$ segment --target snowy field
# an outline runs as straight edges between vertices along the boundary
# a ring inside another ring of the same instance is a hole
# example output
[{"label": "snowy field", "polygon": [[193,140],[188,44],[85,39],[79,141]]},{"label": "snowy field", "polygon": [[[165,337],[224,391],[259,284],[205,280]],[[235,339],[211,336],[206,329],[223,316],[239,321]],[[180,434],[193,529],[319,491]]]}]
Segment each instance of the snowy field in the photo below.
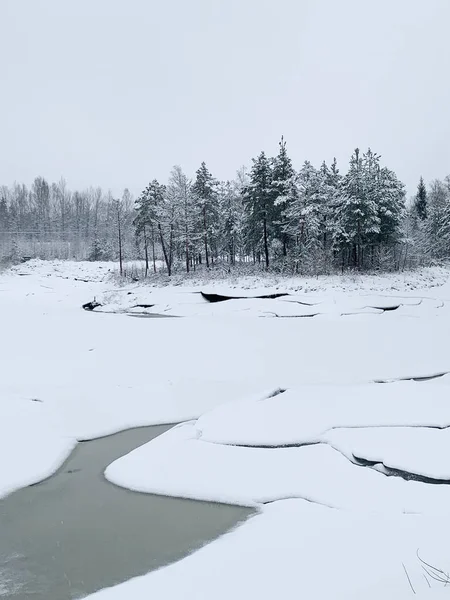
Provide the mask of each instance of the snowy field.
[{"label": "snowy field", "polygon": [[[0,497],[52,474],[78,442],[139,425],[181,423],[172,430],[109,465],[105,476],[114,484],[145,492],[233,503],[258,508],[258,513],[243,525],[180,562],[90,597],[101,600],[163,598],[211,599],[249,598],[374,599],[402,600],[415,597],[446,597],[450,592],[434,579],[450,568],[450,434],[450,285],[446,269],[428,269],[413,273],[378,276],[310,279],[254,278],[157,286],[138,284],[119,286],[110,276],[116,265],[30,261],[0,275],[1,376],[0,393]],[[101,305],[93,311],[81,310],[81,305],[95,298]],[[210,302],[201,293],[231,297],[226,301]],[[275,299],[251,297],[287,293]],[[151,318],[154,314],[179,318]]]}]

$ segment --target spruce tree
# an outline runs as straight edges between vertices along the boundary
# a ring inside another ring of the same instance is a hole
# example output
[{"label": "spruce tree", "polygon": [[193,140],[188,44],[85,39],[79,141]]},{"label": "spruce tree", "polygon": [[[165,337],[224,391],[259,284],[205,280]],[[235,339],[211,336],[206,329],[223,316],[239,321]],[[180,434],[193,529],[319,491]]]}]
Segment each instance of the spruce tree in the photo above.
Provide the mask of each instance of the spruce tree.
[{"label": "spruce tree", "polygon": [[148,275],[149,265],[148,246],[150,241],[152,251],[152,255],[153,271],[156,272],[155,240],[157,232],[157,213],[158,207],[162,200],[164,192],[163,186],[160,186],[157,180],[153,180],[141,194],[135,202],[136,215],[134,220],[135,232],[138,239],[142,239],[144,243],[145,263],[145,274]]},{"label": "spruce tree", "polygon": [[427,207],[428,203],[427,198],[427,192],[425,184],[422,176],[421,175],[417,188],[417,192],[415,198],[415,202],[414,204],[417,215],[422,221],[426,219],[428,215]]},{"label": "spruce tree", "polygon": [[440,258],[447,257],[450,247],[450,226],[446,224],[450,221],[449,207],[450,199],[450,195],[448,187],[441,180],[436,180],[431,183],[428,204],[428,216],[425,223],[425,228],[427,240],[427,253],[433,258]]},{"label": "spruce tree", "polygon": [[272,171],[271,162],[262,151],[256,159],[253,159],[253,164],[250,175],[250,181],[244,190],[244,200],[247,217],[247,230],[251,237],[251,241],[254,251],[258,252],[261,244],[264,255],[266,269],[269,269],[269,242],[272,231],[274,215],[272,180]]},{"label": "spruce tree", "polygon": [[193,186],[193,190],[196,196],[199,210],[199,222],[203,240],[206,266],[209,267],[210,263],[210,252],[212,239],[214,234],[217,215],[217,193],[216,189],[217,183],[209,171],[204,161],[196,173],[196,179]]},{"label": "spruce tree", "polygon": [[339,211],[341,237],[340,241],[342,248],[349,250],[352,264],[359,269],[363,268],[364,248],[373,241],[375,235],[379,233],[380,224],[377,201],[379,197],[378,174],[379,156],[375,154],[369,149],[367,153],[361,156],[359,149],[356,149],[350,160],[349,170],[342,180],[342,201]]},{"label": "spruce tree", "polygon": [[281,242],[283,256],[287,256],[288,237],[285,230],[286,222],[286,213],[289,207],[290,191],[295,175],[295,171],[292,165],[292,162],[287,153],[286,146],[283,136],[279,144],[279,153],[273,160],[272,181],[271,185],[273,198],[273,204],[274,236]]},{"label": "spruce tree", "polygon": [[309,265],[314,271],[316,266],[321,238],[323,219],[323,208],[321,192],[321,175],[309,161],[305,161],[295,180],[286,214],[287,222],[286,229],[292,242],[296,264],[302,271]]},{"label": "spruce tree", "polygon": [[404,185],[399,180],[394,172],[383,166],[379,171],[379,193],[378,204],[379,232],[377,238],[379,244],[388,245],[394,245],[400,242],[402,237],[402,227],[404,219],[406,215],[404,198],[405,196]]}]

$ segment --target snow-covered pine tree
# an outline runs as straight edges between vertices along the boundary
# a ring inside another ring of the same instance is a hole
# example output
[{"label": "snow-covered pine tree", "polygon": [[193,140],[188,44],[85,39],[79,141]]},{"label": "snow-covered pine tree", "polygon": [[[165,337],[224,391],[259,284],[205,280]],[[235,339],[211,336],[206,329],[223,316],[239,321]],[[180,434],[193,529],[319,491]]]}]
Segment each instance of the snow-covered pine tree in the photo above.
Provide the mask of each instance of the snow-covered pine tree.
[{"label": "snow-covered pine tree", "polygon": [[252,249],[254,256],[263,251],[266,269],[268,269],[270,261],[269,256],[269,244],[273,231],[274,212],[272,182],[272,169],[271,162],[262,150],[257,159],[252,159],[253,163],[250,175],[250,183],[245,187],[243,195],[246,214],[246,220],[247,242]]},{"label": "snow-covered pine tree", "polygon": [[419,219],[424,220],[427,218],[427,193],[426,186],[424,182],[423,177],[421,175],[417,188],[417,192],[415,198],[414,207],[416,212]]},{"label": "snow-covered pine tree", "polygon": [[95,236],[92,241],[89,249],[88,260],[93,262],[100,261],[105,259],[105,254],[103,246],[98,236]]},{"label": "snow-covered pine tree", "polygon": [[229,263],[233,266],[236,260],[236,256],[242,254],[242,241],[244,218],[244,212],[242,196],[240,186],[237,181],[228,181],[226,182],[221,182],[218,187],[219,210],[221,229],[220,237],[222,247],[226,254]]},{"label": "snow-covered pine tree", "polygon": [[295,184],[291,187],[291,191],[288,206],[285,212],[286,218],[286,224],[285,229],[291,241],[292,251],[295,263],[295,270],[303,272],[317,272],[321,258],[323,245],[323,232],[324,212],[322,178],[320,171],[317,171],[309,161],[306,160],[295,179]]},{"label": "snow-covered pine tree", "polygon": [[291,160],[287,153],[286,144],[283,136],[279,144],[279,152],[272,162],[272,180],[271,184],[272,190],[274,209],[273,207],[274,237],[281,243],[282,251],[282,255],[286,258],[288,249],[288,236],[285,230],[286,222],[286,213],[289,207],[289,200],[291,196],[291,188],[294,183],[295,173]]},{"label": "snow-covered pine tree", "polygon": [[397,245],[404,242],[403,229],[404,220],[406,215],[404,185],[399,180],[394,172],[385,167],[379,169],[378,178],[378,199],[379,232],[377,235],[377,240],[379,252],[383,249],[387,251],[391,250],[393,259],[390,266],[399,267],[399,256],[396,251]]},{"label": "snow-covered pine tree", "polygon": [[334,241],[336,235],[336,221],[334,217],[336,209],[336,205],[339,200],[340,184],[341,179],[335,157],[330,169],[324,160],[318,172],[318,194],[320,206],[321,226],[320,234],[323,254],[322,258],[323,264],[320,269],[328,271],[332,262]]},{"label": "snow-covered pine tree", "polygon": [[446,201],[444,207],[442,218],[442,222],[440,230],[440,238],[442,256],[447,259],[450,258],[450,176],[446,176],[444,180],[444,185],[446,189]]},{"label": "snow-covered pine tree", "polygon": [[218,202],[217,193],[217,182],[210,173],[205,162],[202,162],[200,167],[196,172],[196,179],[193,185],[193,191],[195,195],[198,208],[199,218],[199,226],[203,242],[206,266],[210,267],[210,260],[214,260],[214,255],[211,249],[216,245],[214,238],[217,231]]},{"label": "snow-covered pine tree", "polygon": [[379,197],[379,192],[377,180],[379,157],[369,149],[367,153],[361,156],[359,149],[356,149],[350,160],[349,170],[342,180],[342,198],[337,215],[339,222],[340,236],[337,240],[342,253],[342,264],[349,264],[358,269],[364,268],[364,249],[373,242],[375,236],[380,232],[380,222],[377,201]]},{"label": "snow-covered pine tree", "polygon": [[145,275],[147,276],[149,268],[149,260],[148,251],[149,243],[151,244],[152,252],[153,271],[156,272],[155,240],[157,232],[157,214],[158,202],[161,198],[161,192],[159,184],[157,180],[153,180],[143,191],[135,203],[136,215],[134,221],[136,235],[138,239],[142,239],[144,243],[145,266]]},{"label": "snow-covered pine tree", "polygon": [[428,196],[428,217],[425,223],[425,228],[427,240],[427,252],[431,258],[440,259],[450,257],[450,193],[449,186],[439,180],[435,180],[431,184]]}]

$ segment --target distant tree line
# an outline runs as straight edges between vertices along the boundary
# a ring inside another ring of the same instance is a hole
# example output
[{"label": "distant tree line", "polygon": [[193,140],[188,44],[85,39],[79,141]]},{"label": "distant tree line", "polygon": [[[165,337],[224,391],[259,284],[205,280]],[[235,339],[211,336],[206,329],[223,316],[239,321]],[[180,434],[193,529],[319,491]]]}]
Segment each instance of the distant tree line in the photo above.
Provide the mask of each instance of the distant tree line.
[{"label": "distant tree line", "polygon": [[19,184],[0,188],[0,256],[14,260],[27,256],[97,260],[119,260],[121,273],[124,260],[139,259],[144,261],[146,274],[159,270],[162,263],[168,275],[181,268],[187,272],[225,264],[230,270],[238,263],[252,263],[264,268],[299,274],[316,274],[336,271],[377,269],[396,270],[442,260],[450,257],[450,177],[432,182],[428,188],[421,177],[415,198],[406,204],[404,187],[394,172],[381,163],[381,157],[370,149],[363,153],[355,149],[346,173],[340,173],[335,159],[330,166],[323,162],[318,169],[307,161],[296,172],[287,151],[286,143],[282,137],[277,155],[271,158],[263,152],[253,159],[251,169],[241,168],[233,181],[217,181],[203,161],[192,180],[176,165],[165,184],[152,180],[135,202],[126,189],[119,200],[99,188],[70,192],[64,180],[51,184],[41,177],[36,178],[30,190]]},{"label": "distant tree line", "polygon": [[135,242],[133,232],[134,206],[132,196],[126,189],[120,199],[114,199],[110,193],[105,193],[99,188],[70,192],[63,178],[57,183],[49,184],[43,177],[37,177],[29,190],[24,184],[15,184],[10,187],[0,187],[0,258],[14,261],[24,257],[56,258],[65,259],[113,260],[118,258],[119,247],[118,240],[118,224],[126,234],[123,238],[124,252],[133,257],[139,252],[133,246]]}]

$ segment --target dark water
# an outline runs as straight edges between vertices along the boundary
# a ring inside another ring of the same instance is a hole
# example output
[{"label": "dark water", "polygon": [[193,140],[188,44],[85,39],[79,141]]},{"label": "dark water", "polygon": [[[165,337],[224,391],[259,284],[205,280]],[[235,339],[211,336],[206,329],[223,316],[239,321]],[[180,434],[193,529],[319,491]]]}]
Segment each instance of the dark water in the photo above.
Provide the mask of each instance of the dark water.
[{"label": "dark water", "polygon": [[0,501],[0,597],[15,600],[63,600],[82,597],[97,590],[145,573],[179,559],[225,532],[251,514],[251,510],[233,506],[171,498],[132,492],[113,485],[106,481],[103,475],[106,465],[167,430],[167,426],[132,429],[107,437],[79,444],[66,462],[54,476],[38,484],[20,490]]}]

